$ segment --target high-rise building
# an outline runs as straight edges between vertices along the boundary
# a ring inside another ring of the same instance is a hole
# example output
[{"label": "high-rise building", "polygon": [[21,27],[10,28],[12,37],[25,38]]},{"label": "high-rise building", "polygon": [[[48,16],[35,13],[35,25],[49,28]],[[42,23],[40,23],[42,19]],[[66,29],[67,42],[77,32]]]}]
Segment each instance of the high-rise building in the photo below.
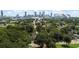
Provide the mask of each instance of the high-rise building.
[{"label": "high-rise building", "polygon": [[69,14],[67,14],[67,17],[70,18],[72,16]]},{"label": "high-rise building", "polygon": [[3,16],[3,10],[1,10],[1,16]]},{"label": "high-rise building", "polygon": [[19,18],[20,17],[19,14],[16,14],[16,18]]},{"label": "high-rise building", "polygon": [[51,18],[52,16],[52,11],[50,14]]},{"label": "high-rise building", "polygon": [[25,10],[25,16],[24,14],[25,18],[27,16],[27,12]]},{"label": "high-rise building", "polygon": [[41,12],[39,12],[39,16],[41,16]]},{"label": "high-rise building", "polygon": [[35,18],[37,16],[37,12],[35,10],[34,14]]},{"label": "high-rise building", "polygon": [[43,11],[42,14],[42,16],[45,16],[45,11]]}]

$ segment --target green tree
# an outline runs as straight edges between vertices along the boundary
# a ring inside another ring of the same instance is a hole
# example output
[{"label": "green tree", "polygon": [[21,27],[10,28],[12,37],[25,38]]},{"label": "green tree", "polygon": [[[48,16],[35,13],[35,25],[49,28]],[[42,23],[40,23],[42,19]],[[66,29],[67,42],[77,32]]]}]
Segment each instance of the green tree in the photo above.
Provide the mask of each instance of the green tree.
[{"label": "green tree", "polygon": [[24,47],[22,48],[29,47],[28,44],[32,43],[31,42],[31,37],[27,32],[22,30],[18,30],[18,29],[13,27],[13,25],[11,28],[11,26],[7,28],[0,29],[0,47],[9,48],[20,48]]},{"label": "green tree", "polygon": [[64,35],[64,43],[65,41],[67,46],[68,45],[71,43],[72,37],[69,35]]},{"label": "green tree", "polygon": [[41,32],[36,36],[35,43],[40,45],[40,48],[44,48],[43,47],[46,42],[48,38],[48,34],[45,32]]}]

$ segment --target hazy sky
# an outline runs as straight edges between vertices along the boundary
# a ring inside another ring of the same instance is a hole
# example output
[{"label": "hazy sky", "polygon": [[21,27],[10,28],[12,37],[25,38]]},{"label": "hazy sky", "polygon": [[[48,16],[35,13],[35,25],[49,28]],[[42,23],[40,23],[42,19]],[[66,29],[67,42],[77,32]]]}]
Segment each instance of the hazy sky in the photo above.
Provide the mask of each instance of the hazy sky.
[{"label": "hazy sky", "polygon": [[[44,13],[50,15],[51,11],[52,12],[54,16],[55,12],[57,14],[69,14],[74,17],[79,17],[79,10],[62,10],[58,11],[54,10],[42,10],[46,12]],[[3,10],[4,15],[9,16],[16,16],[18,13],[20,16],[24,16],[24,12],[26,11],[28,15],[29,14],[34,15],[34,10],[29,11],[25,10]],[[39,13],[39,11],[35,11],[37,12],[38,15]],[[0,14],[1,16],[1,12]]]},{"label": "hazy sky", "polygon": [[12,9],[17,10],[53,10],[51,9],[56,10],[79,10],[79,0],[0,0],[0,9],[7,9],[7,10],[9,9],[14,10]]}]

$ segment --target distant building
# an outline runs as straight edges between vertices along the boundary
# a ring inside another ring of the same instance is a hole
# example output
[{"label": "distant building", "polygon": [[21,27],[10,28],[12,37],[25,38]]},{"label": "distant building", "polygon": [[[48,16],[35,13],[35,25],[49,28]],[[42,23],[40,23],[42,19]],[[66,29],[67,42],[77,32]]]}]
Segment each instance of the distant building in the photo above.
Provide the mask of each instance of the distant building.
[{"label": "distant building", "polygon": [[51,18],[52,16],[52,11],[50,14]]},{"label": "distant building", "polygon": [[41,16],[41,12],[39,12],[39,16]]},{"label": "distant building", "polygon": [[20,16],[19,15],[19,14],[16,15],[16,16],[11,19],[15,20],[19,20],[23,18]]},{"label": "distant building", "polygon": [[25,14],[24,17],[28,16],[27,15],[27,12],[25,10]]},{"label": "distant building", "polygon": [[3,10],[1,10],[1,16],[3,16]]},{"label": "distant building", "polygon": [[37,12],[35,10],[34,14],[35,18],[37,16]]},{"label": "distant building", "polygon": [[70,18],[72,16],[69,14],[67,14],[67,17]]},{"label": "distant building", "polygon": [[43,16],[45,16],[45,12],[43,10],[42,15]]},{"label": "distant building", "polygon": [[3,24],[1,25],[6,25],[6,21],[4,20],[0,20],[0,25]]}]

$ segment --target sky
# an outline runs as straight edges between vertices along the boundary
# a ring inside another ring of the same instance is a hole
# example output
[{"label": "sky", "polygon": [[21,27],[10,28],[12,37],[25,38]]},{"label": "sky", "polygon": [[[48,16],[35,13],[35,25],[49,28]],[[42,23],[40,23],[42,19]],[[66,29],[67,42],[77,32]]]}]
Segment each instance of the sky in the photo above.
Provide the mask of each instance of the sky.
[{"label": "sky", "polygon": [[[9,14],[14,15],[18,13],[22,15],[24,14],[23,11],[16,11],[17,10],[35,10],[33,11],[42,10],[54,10],[56,12],[61,11],[61,12],[58,13],[63,13],[64,12],[64,13],[68,13],[72,15],[73,16],[78,16],[79,14],[78,15],[79,11],[78,12],[79,8],[79,0],[0,0],[0,10],[14,10],[17,12],[15,13],[13,13],[14,11],[3,12],[6,13],[4,14],[11,15]],[[63,11],[63,12],[61,10],[67,10],[69,11]],[[74,11],[71,10],[76,10]]]},{"label": "sky", "polygon": [[[69,14],[73,17],[79,17],[79,10],[58,10],[60,11],[52,10],[40,10],[39,12],[39,10],[35,12],[37,12],[38,15],[40,11],[43,12],[41,11],[45,11],[45,15],[46,14],[50,15],[51,11],[53,15],[56,14]],[[34,10],[3,10],[4,16],[17,16],[15,15],[19,14],[19,16],[24,16],[24,12],[26,11],[27,13],[27,15],[34,15],[35,10],[34,12]],[[1,12],[0,14],[1,16]],[[1,11],[1,10],[0,9],[0,11]]]},{"label": "sky", "polygon": [[51,9],[56,10],[79,10],[79,0],[0,0],[0,9],[5,9],[9,10],[7,9],[14,10],[53,10]]}]

